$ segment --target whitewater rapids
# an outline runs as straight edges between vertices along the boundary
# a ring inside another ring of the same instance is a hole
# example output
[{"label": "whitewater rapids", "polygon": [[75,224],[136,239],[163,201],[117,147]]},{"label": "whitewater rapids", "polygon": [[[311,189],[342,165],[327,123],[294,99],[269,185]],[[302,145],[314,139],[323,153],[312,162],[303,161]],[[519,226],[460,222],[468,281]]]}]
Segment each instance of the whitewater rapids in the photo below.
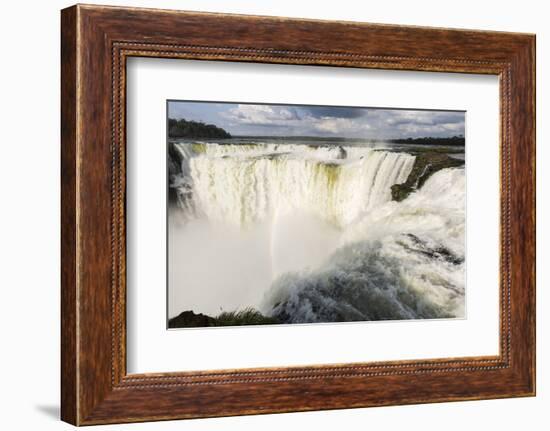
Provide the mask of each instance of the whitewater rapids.
[{"label": "whitewater rapids", "polygon": [[299,323],[463,317],[465,292],[464,280],[465,178],[463,168],[444,169],[431,176],[422,187],[402,202],[392,202],[391,186],[406,181],[414,165],[415,155],[385,149],[356,146],[323,146],[296,144],[222,144],[199,142],[174,142],[171,163],[178,165],[171,173],[170,186],[177,194],[177,207],[171,207],[169,214],[169,318],[187,309],[211,315],[252,307],[285,323]]}]

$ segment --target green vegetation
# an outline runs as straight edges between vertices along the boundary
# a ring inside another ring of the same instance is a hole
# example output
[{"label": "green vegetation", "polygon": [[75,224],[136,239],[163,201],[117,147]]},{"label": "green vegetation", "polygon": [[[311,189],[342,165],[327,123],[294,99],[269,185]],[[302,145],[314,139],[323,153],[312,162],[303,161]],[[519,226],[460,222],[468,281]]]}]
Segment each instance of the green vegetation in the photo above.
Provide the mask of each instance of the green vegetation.
[{"label": "green vegetation", "polygon": [[465,146],[465,138],[462,136],[454,136],[452,137],[447,137],[443,138],[431,137],[414,138],[398,139],[394,139],[388,141],[392,143],[412,145],[436,145],[459,146]]},{"label": "green vegetation", "polygon": [[246,308],[242,310],[230,312],[223,312],[217,316],[213,317],[199,313],[197,314],[192,311],[184,311],[177,316],[169,320],[169,328],[209,327],[232,326],[271,324],[276,324],[281,323],[278,319],[262,315],[260,312],[252,308]]},{"label": "green vegetation", "polygon": [[341,172],[341,166],[337,164],[333,163],[329,163],[318,162],[316,165],[316,174],[320,176],[324,176],[326,178],[326,182],[329,190],[332,190],[335,186],[338,180],[339,176]]},{"label": "green vegetation", "polygon": [[411,193],[421,188],[428,178],[436,172],[442,169],[446,168],[463,166],[465,161],[452,158],[446,154],[436,153],[417,153],[413,167],[406,181],[401,184],[396,184],[391,187],[392,199],[399,202],[405,199]]},{"label": "green vegetation", "polygon": [[221,139],[231,138],[231,135],[223,129],[211,124],[206,124],[201,122],[189,121],[182,119],[177,120],[170,118],[168,121],[168,134],[170,138],[188,138],[193,139],[216,138],[223,138]]},{"label": "green vegetation", "polygon": [[191,144],[193,151],[197,154],[201,154],[206,153],[206,144],[202,143],[195,143]]}]

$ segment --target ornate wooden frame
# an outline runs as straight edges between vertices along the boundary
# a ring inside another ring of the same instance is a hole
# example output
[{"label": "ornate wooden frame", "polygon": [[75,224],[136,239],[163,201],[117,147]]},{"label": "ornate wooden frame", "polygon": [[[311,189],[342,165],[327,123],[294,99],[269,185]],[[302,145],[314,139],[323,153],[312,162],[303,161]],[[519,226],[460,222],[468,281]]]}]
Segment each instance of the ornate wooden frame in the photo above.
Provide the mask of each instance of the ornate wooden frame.
[{"label": "ornate wooden frame", "polygon": [[[76,425],[359,407],[535,395],[535,35],[382,25],[204,13],[77,5],[62,11],[61,43],[62,53],[62,183],[62,342],[61,419]],[[125,99],[126,58],[137,56],[213,60],[492,74],[500,76],[501,168],[500,355],[493,357],[466,357],[429,360],[257,369],[127,375],[125,363]]]}]

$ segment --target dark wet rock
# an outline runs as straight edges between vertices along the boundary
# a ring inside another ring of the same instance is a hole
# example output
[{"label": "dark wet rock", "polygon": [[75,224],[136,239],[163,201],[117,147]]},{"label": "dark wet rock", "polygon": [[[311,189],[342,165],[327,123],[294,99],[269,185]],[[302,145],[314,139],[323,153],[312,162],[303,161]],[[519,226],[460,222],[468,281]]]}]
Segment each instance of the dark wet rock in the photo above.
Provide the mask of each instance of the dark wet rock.
[{"label": "dark wet rock", "polygon": [[462,264],[464,262],[464,258],[456,255],[446,247],[442,246],[431,247],[424,241],[415,235],[410,233],[405,234],[405,236],[410,240],[410,244],[401,243],[401,245],[409,251],[421,254],[432,259],[436,259],[445,261],[454,265]]},{"label": "dark wet rock", "polygon": [[338,146],[338,152],[337,159],[346,159],[347,157],[347,151],[342,146]]},{"label": "dark wet rock", "polygon": [[175,328],[198,327],[203,327],[214,326],[215,319],[209,316],[199,313],[197,314],[192,311],[184,311],[177,316],[169,320],[168,325],[169,328]]},{"label": "dark wet rock", "polygon": [[429,177],[438,171],[447,168],[458,167],[464,165],[464,160],[451,157],[447,154],[441,153],[421,152],[417,154],[411,153],[416,156],[414,164],[410,174],[405,182],[401,184],[396,184],[391,187],[392,199],[399,202],[407,198],[409,194],[421,188]]},{"label": "dark wet rock", "polygon": [[169,175],[171,176],[182,175],[182,170],[181,166],[182,162],[182,155],[177,149],[174,142],[168,142],[168,165]]}]

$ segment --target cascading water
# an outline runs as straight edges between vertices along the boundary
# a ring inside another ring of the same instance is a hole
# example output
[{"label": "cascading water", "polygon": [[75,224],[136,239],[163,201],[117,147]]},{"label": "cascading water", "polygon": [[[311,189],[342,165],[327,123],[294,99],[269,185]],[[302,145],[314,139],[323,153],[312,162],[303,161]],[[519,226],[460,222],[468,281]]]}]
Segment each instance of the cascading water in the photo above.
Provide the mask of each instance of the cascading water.
[{"label": "cascading water", "polygon": [[391,185],[406,182],[415,162],[415,156],[404,152],[362,146],[261,143],[222,144],[199,142],[172,143],[172,157],[180,165],[171,171],[170,185],[177,195],[178,208],[169,215],[170,318],[186,309],[210,315],[252,307],[285,323],[453,317],[464,314],[464,169],[445,169],[432,175],[420,190],[401,202],[392,202]]},{"label": "cascading water", "polygon": [[441,170],[427,180],[422,189],[402,202],[388,202],[378,207],[343,233],[336,251],[321,265],[320,269],[285,273],[274,282],[262,305],[265,313],[278,316],[289,323],[359,320],[373,320],[458,317],[464,315],[464,232],[464,193],[465,185],[464,168]]},{"label": "cascading water", "polygon": [[[409,154],[375,150],[370,148],[312,147],[301,145],[258,145],[176,144],[182,155],[182,173],[187,180],[175,185],[182,194],[188,190],[188,184],[192,184],[193,194],[193,206],[211,221],[229,222],[243,227],[266,219],[274,214],[288,213],[297,210],[307,212],[340,228],[344,227],[369,210],[391,199],[390,186],[406,181],[415,159]],[[190,158],[190,146],[199,154]],[[181,184],[186,184],[184,191]]]}]

